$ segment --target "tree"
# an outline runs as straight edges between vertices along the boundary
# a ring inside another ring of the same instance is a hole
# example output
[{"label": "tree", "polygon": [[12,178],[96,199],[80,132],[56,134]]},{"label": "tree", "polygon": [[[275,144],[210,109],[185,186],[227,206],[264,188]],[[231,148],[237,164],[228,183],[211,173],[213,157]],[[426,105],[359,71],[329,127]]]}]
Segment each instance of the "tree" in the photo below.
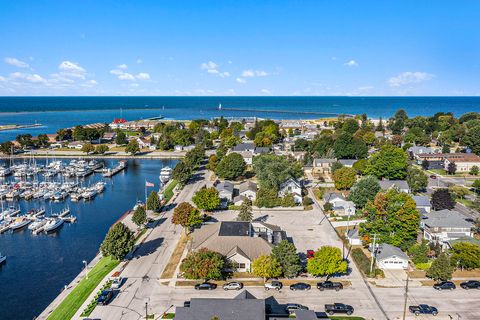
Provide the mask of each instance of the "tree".
[{"label": "tree", "polygon": [[455,163],[453,162],[449,162],[448,166],[447,167],[447,173],[451,175],[454,175],[456,173],[457,167]]},{"label": "tree", "polygon": [[109,147],[106,145],[98,145],[97,147],[96,145],[95,152],[99,154],[104,154],[109,151]]},{"label": "tree", "polygon": [[147,215],[146,217],[146,212],[143,206],[138,206],[135,210],[132,217],[132,221],[138,226],[139,226],[143,225],[146,221]]},{"label": "tree", "polygon": [[232,180],[237,178],[243,175],[245,171],[246,167],[245,161],[241,155],[237,153],[233,152],[224,157],[218,164],[216,168],[216,174],[220,177],[228,180]]},{"label": "tree", "polygon": [[29,147],[33,145],[32,136],[31,134],[21,134],[16,136],[16,141],[23,147],[21,148]]},{"label": "tree", "polygon": [[356,172],[353,168],[345,167],[335,171],[333,174],[333,178],[335,185],[336,188],[340,190],[345,189],[349,189],[352,187],[356,180]]},{"label": "tree", "polygon": [[253,217],[252,206],[252,201],[247,198],[248,199],[244,199],[240,207],[239,213],[237,217],[237,221],[252,221]]},{"label": "tree", "polygon": [[454,208],[456,203],[449,191],[448,189],[443,188],[441,189],[436,189],[433,193],[431,199],[431,204],[433,209],[436,210],[450,209],[450,210]]},{"label": "tree", "polygon": [[408,253],[410,254],[412,258],[412,262],[415,264],[424,263],[428,262],[428,256],[430,249],[428,245],[428,241],[422,241],[422,243],[417,243],[408,249]]},{"label": "tree", "polygon": [[333,163],[332,164],[330,170],[332,174],[336,172],[338,170],[344,167],[343,164],[337,161]]},{"label": "tree", "polygon": [[202,248],[198,250],[190,252],[185,259],[181,262],[180,269],[186,279],[201,279],[205,280],[216,279],[222,279],[222,272],[225,262],[223,257],[217,252],[211,251],[206,248]]},{"label": "tree", "polygon": [[443,144],[442,149],[442,153],[449,153],[450,151],[450,146],[447,144]]},{"label": "tree", "polygon": [[115,142],[118,145],[124,145],[128,143],[126,134],[122,131],[119,130],[116,135]]},{"label": "tree", "polygon": [[278,198],[278,193],[277,189],[271,188],[260,188],[257,193],[257,196],[255,201],[255,205],[258,207],[263,207],[270,208],[278,206],[281,204],[281,200],[282,199]]},{"label": "tree", "polygon": [[186,233],[195,226],[200,225],[203,221],[199,210],[190,204],[186,202],[182,202],[176,207],[175,207],[172,218],[172,223],[175,224],[180,225],[185,228]]},{"label": "tree", "polygon": [[315,255],[307,261],[307,269],[308,273],[316,277],[319,276],[330,276],[336,274],[344,274],[347,270],[347,262],[342,257],[341,250],[336,247],[327,246],[323,246],[313,254]]},{"label": "tree", "polygon": [[451,263],[453,267],[459,267],[463,270],[464,269],[470,270],[473,269],[480,268],[480,247],[479,245],[467,242],[458,242],[453,245],[451,251]]},{"label": "tree", "polygon": [[37,138],[37,142],[38,146],[43,147],[47,147],[49,144],[49,139],[47,135],[45,134],[39,134]]},{"label": "tree", "polygon": [[480,125],[476,125],[468,130],[464,137],[464,142],[467,147],[471,149],[473,153],[478,154],[476,155],[480,154]]},{"label": "tree", "polygon": [[428,170],[429,168],[429,161],[427,160],[423,160],[421,165],[423,170]]},{"label": "tree", "polygon": [[354,163],[352,167],[354,168],[358,175],[364,175],[365,171],[368,161],[367,159],[359,159]]},{"label": "tree", "polygon": [[279,261],[271,256],[261,255],[252,262],[252,270],[254,275],[263,278],[264,282],[269,278],[275,278],[281,276],[282,272],[282,267]]},{"label": "tree", "polygon": [[207,169],[211,171],[215,171],[217,166],[219,162],[218,158],[216,154],[213,154],[209,156],[208,163],[206,167]]},{"label": "tree", "polygon": [[442,252],[433,262],[430,268],[426,271],[426,276],[433,279],[437,281],[445,281],[452,278],[453,267],[452,269],[450,259],[447,254]]},{"label": "tree", "polygon": [[374,202],[368,202],[365,208],[367,214],[365,223],[360,223],[360,235],[364,236],[365,242],[370,243],[373,238],[373,234],[377,234],[377,243],[387,243],[394,246],[398,246],[405,249],[415,241],[419,229],[420,217],[415,202],[410,195],[393,188],[385,192],[381,192],[376,195]]},{"label": "tree", "polygon": [[131,139],[133,140],[130,140],[125,148],[125,152],[127,153],[131,153],[129,154],[134,155],[140,151],[140,148],[138,143],[136,139]]},{"label": "tree", "polygon": [[[475,189],[480,189],[480,179],[476,179],[472,184],[472,187]],[[475,191],[478,192],[478,190]]]},{"label": "tree", "polygon": [[297,179],[303,175],[303,165],[298,161],[290,159],[284,156],[278,156],[274,154],[263,154],[253,158],[253,168],[259,182],[260,188],[273,189],[278,190],[281,183],[285,182],[287,179],[292,178]]},{"label": "tree", "polygon": [[81,151],[86,153],[88,154],[95,151],[95,147],[90,143],[85,143],[82,147]]},{"label": "tree", "polygon": [[149,196],[146,203],[147,209],[155,212],[159,212],[161,208],[161,202],[157,192],[153,191],[152,191]]},{"label": "tree", "polygon": [[466,195],[467,195],[470,193],[469,189],[459,185],[454,185],[452,186],[451,186],[447,189],[451,192],[450,193],[454,198],[455,199],[459,198],[460,199],[464,199]]},{"label": "tree", "polygon": [[213,187],[208,188],[204,187],[195,193],[195,194],[192,198],[193,203],[199,208],[203,210],[210,211],[215,209],[219,207],[220,203],[220,200],[218,191]]},{"label": "tree", "polygon": [[407,175],[406,180],[411,190],[415,193],[422,191],[427,189],[428,183],[428,176],[421,170],[417,168],[413,167],[409,167],[407,170]]},{"label": "tree", "polygon": [[111,227],[102,243],[100,248],[104,256],[111,256],[118,260],[122,260],[133,248],[135,242],[133,232],[126,226],[121,222],[118,222]]},{"label": "tree", "polygon": [[377,178],[373,176],[366,176],[357,181],[352,187],[348,199],[355,203],[356,208],[360,209],[364,208],[368,201],[373,201],[376,195],[380,190],[381,188]]},{"label": "tree", "polygon": [[477,176],[480,172],[480,170],[478,166],[475,165],[470,169],[469,174],[472,175]]},{"label": "tree", "polygon": [[183,160],[179,162],[178,162],[175,167],[172,174],[173,179],[177,180],[178,181],[180,185],[184,186],[192,176],[193,168],[189,165]]},{"label": "tree", "polygon": [[393,118],[390,119],[390,122],[389,127],[393,134],[397,134],[398,135],[402,133],[405,126],[405,123],[408,118],[407,114],[406,114],[405,110],[401,109],[399,109],[395,114]]},{"label": "tree", "polygon": [[369,158],[367,166],[365,173],[368,175],[373,175],[380,179],[380,178],[395,179],[403,179],[405,178],[408,165],[408,157],[406,153],[403,149],[396,147],[387,144],[382,147],[380,151],[374,154]]},{"label": "tree", "polygon": [[333,149],[335,154],[335,157],[339,159],[359,159],[366,158],[368,153],[368,148],[364,141],[360,139],[354,137],[350,134],[346,133],[343,133],[338,136],[333,145]]},{"label": "tree", "polygon": [[0,152],[6,155],[9,154],[13,153],[13,147],[14,147],[13,143],[9,141],[6,141],[0,144]]},{"label": "tree", "polygon": [[283,275],[288,278],[296,277],[302,269],[302,265],[296,249],[295,245],[286,240],[283,240],[275,246],[272,250],[271,256],[279,262],[281,266]]}]

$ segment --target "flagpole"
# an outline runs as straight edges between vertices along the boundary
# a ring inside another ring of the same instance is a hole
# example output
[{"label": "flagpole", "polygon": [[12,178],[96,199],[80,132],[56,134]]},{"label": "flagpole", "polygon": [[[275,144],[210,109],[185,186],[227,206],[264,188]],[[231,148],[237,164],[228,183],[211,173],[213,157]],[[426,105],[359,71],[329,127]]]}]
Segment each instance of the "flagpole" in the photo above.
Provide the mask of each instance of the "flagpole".
[{"label": "flagpole", "polygon": [[147,181],[145,178],[145,204],[146,206],[147,198]]}]

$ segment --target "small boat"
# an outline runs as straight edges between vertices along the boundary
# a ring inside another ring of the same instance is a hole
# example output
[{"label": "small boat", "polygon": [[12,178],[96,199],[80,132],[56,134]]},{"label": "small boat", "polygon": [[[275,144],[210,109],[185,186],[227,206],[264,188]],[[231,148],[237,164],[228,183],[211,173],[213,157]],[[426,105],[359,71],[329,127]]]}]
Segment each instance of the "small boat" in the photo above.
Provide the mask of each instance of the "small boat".
[{"label": "small boat", "polygon": [[102,181],[101,181],[97,183],[96,183],[94,187],[97,192],[100,193],[104,191],[106,183]]},{"label": "small boat", "polygon": [[29,210],[27,214],[32,217],[37,217],[42,215],[45,214],[45,208],[41,207],[43,208],[38,209],[36,208]]},{"label": "small boat", "polygon": [[10,229],[14,230],[13,231],[22,229],[24,227],[31,223],[31,220],[28,219],[23,217],[19,217],[14,220],[14,222],[10,225]]},{"label": "small boat", "polygon": [[96,193],[96,192],[97,191],[93,190],[90,189],[82,193],[82,198],[83,196],[84,200],[89,200],[95,197]]},{"label": "small boat", "polygon": [[161,182],[164,184],[170,180],[172,178],[173,170],[172,168],[167,166],[167,167],[162,168],[160,172],[160,176],[159,177]]},{"label": "small boat", "polygon": [[7,257],[6,259],[6,256],[5,256],[0,253],[0,264],[1,264],[6,261]]},{"label": "small boat", "polygon": [[75,202],[82,198],[82,195],[79,193],[73,193],[70,195],[71,201],[73,201]]},{"label": "small boat", "polygon": [[20,208],[12,206],[9,206],[7,209],[0,213],[1,216],[6,217],[13,217],[17,215],[21,212]]},{"label": "small boat", "polygon": [[38,219],[31,223],[28,227],[28,229],[34,231],[44,226],[47,222],[47,220],[45,219]]},{"label": "small boat", "polygon": [[46,233],[55,231],[58,228],[62,225],[63,225],[64,221],[60,218],[52,218],[54,219],[49,219],[49,221],[44,225],[43,229],[45,232]]},{"label": "small boat", "polygon": [[137,201],[134,207],[133,206],[133,210],[135,210],[139,207],[144,206],[144,204],[141,200],[137,200]]}]

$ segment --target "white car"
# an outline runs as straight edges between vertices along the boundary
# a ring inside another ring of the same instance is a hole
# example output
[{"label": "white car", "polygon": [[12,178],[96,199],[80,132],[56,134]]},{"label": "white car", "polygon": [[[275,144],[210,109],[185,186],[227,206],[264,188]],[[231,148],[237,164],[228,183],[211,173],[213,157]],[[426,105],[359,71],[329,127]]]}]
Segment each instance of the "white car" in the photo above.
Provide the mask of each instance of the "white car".
[{"label": "white car", "polygon": [[123,280],[121,277],[116,277],[112,279],[112,281],[111,288],[114,289],[119,289],[121,287]]}]

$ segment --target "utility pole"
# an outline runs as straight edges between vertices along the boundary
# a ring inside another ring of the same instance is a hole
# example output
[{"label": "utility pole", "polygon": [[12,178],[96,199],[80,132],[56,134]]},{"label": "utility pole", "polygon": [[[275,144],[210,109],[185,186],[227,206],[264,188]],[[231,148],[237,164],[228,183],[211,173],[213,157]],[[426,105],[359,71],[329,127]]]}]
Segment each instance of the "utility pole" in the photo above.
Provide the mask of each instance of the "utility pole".
[{"label": "utility pole", "polygon": [[148,319],[148,302],[145,302],[145,319]]},{"label": "utility pole", "polygon": [[409,280],[409,275],[407,272],[407,279],[405,280],[406,282],[405,291],[404,295],[405,295],[404,303],[403,316],[403,320],[405,320],[406,315],[407,303],[408,291],[408,287],[410,279]]},{"label": "utility pole", "polygon": [[373,243],[371,259],[370,272],[371,274],[373,270],[374,257],[375,259],[376,253],[376,232],[374,235],[374,239]]}]

